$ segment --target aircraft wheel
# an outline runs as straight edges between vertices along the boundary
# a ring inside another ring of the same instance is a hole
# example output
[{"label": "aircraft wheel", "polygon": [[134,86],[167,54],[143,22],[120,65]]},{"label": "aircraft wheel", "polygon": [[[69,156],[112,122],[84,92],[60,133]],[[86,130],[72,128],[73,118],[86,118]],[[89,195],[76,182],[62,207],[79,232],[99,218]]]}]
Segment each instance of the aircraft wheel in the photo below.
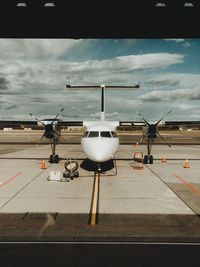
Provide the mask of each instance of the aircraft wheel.
[{"label": "aircraft wheel", "polygon": [[153,164],[153,155],[150,155],[149,158],[149,164]]},{"label": "aircraft wheel", "polygon": [[143,161],[144,164],[148,164],[148,157],[149,156],[145,155]]},{"label": "aircraft wheel", "polygon": [[49,158],[49,162],[52,163],[54,163],[54,158],[52,154],[51,154]]},{"label": "aircraft wheel", "polygon": [[59,156],[57,155],[55,155],[54,161],[55,163],[59,163]]}]

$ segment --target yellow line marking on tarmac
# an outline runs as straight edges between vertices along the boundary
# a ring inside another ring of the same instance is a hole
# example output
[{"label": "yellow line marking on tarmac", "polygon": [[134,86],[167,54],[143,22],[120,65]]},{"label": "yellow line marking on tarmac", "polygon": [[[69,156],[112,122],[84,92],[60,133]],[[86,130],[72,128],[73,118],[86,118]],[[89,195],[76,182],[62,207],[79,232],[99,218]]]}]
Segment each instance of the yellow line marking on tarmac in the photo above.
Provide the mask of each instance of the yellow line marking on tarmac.
[{"label": "yellow line marking on tarmac", "polygon": [[99,191],[99,187],[100,173],[95,173],[94,180],[93,196],[92,201],[91,218],[91,223],[89,224],[93,225],[96,225],[97,223],[97,217],[98,207]]}]

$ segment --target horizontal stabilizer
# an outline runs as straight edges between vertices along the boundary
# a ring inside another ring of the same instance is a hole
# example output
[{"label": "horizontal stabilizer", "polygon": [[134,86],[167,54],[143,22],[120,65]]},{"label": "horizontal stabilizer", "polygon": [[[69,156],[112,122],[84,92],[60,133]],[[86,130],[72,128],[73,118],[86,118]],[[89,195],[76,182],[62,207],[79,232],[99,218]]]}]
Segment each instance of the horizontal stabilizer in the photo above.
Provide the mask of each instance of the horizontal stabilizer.
[{"label": "horizontal stabilizer", "polygon": [[66,88],[69,89],[79,89],[83,90],[81,89],[90,90],[101,89],[103,87],[106,89],[119,89],[117,90],[130,89],[128,90],[132,89],[136,89],[140,88],[140,85],[138,84],[130,86],[113,86],[97,85],[93,85],[95,86],[91,85],[86,86],[78,85],[73,86],[71,85],[66,85]]}]

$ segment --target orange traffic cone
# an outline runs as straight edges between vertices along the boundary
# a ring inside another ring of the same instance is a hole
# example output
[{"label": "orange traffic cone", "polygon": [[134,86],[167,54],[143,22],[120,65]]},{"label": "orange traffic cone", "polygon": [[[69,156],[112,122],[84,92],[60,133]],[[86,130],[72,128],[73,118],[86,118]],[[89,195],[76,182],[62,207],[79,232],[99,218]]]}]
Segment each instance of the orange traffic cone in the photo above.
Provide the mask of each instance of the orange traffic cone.
[{"label": "orange traffic cone", "polygon": [[186,159],[183,166],[185,168],[190,168],[190,164],[188,160]]},{"label": "orange traffic cone", "polygon": [[41,164],[41,169],[46,169],[46,162],[43,160]]},{"label": "orange traffic cone", "polygon": [[163,155],[163,158],[161,160],[162,163],[166,163],[167,162],[166,157],[166,155]]}]

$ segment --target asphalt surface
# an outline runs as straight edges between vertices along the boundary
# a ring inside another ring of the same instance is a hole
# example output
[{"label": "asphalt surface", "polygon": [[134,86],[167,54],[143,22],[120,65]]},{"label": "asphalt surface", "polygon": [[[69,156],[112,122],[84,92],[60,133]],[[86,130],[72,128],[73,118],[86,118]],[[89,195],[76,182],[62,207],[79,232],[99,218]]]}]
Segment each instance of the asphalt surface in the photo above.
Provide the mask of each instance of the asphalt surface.
[{"label": "asphalt surface", "polygon": [[78,266],[85,267],[91,266],[100,267],[106,266],[111,267],[128,267],[132,266],[137,267],[157,267],[164,266],[199,267],[199,262],[200,248],[199,244],[183,244],[139,243],[91,243],[55,243],[47,244],[49,243],[25,244],[0,244],[1,256],[1,266],[7,267],[8,266],[43,266],[63,266],[74,267]]},{"label": "asphalt surface", "polygon": [[[67,183],[53,182],[47,182],[50,170],[58,170],[63,171],[64,159],[58,164],[49,164],[47,160],[50,152],[50,145],[35,145],[38,140],[36,136],[30,143],[19,135],[17,140],[10,139],[0,144],[0,166],[1,170],[0,181],[0,241],[1,261],[0,266],[137,266],[155,267],[160,266],[188,266],[199,267],[200,243],[200,190],[199,173],[200,147],[195,142],[187,146],[180,135],[179,141],[183,143],[170,149],[166,146],[157,145],[153,147],[154,165],[145,165],[143,171],[132,169],[133,155],[136,150],[145,153],[146,147],[143,145],[136,147],[132,145],[121,145],[117,154],[118,175],[114,177],[112,173],[100,176],[99,199],[97,214],[97,224],[93,226],[88,224],[91,205],[94,176],[81,170],[81,177]],[[58,145],[58,152],[64,158],[73,157],[85,158],[79,145]],[[41,159],[46,159],[47,170],[40,170]],[[187,157],[191,168],[187,169],[182,167]],[[168,161],[162,165],[161,160],[165,154]],[[78,142],[80,134],[73,139]]]},{"label": "asphalt surface", "polygon": [[[44,131],[40,130],[26,131],[18,130],[7,132],[0,130],[0,144],[25,144],[23,143],[30,144],[37,144],[42,135],[43,135]],[[194,131],[170,131],[166,132],[160,131],[160,134],[164,136],[170,144],[200,144],[200,135],[198,130]],[[142,131],[138,132],[134,131],[117,131],[120,140],[120,144],[132,144],[136,143],[140,139],[142,135]],[[62,137],[60,141],[61,144],[79,144],[84,131],[66,131],[62,132]],[[154,144],[163,144],[163,140],[158,136]],[[49,143],[49,140],[43,139],[39,144],[45,143]],[[145,144],[144,140],[141,144]]]}]

